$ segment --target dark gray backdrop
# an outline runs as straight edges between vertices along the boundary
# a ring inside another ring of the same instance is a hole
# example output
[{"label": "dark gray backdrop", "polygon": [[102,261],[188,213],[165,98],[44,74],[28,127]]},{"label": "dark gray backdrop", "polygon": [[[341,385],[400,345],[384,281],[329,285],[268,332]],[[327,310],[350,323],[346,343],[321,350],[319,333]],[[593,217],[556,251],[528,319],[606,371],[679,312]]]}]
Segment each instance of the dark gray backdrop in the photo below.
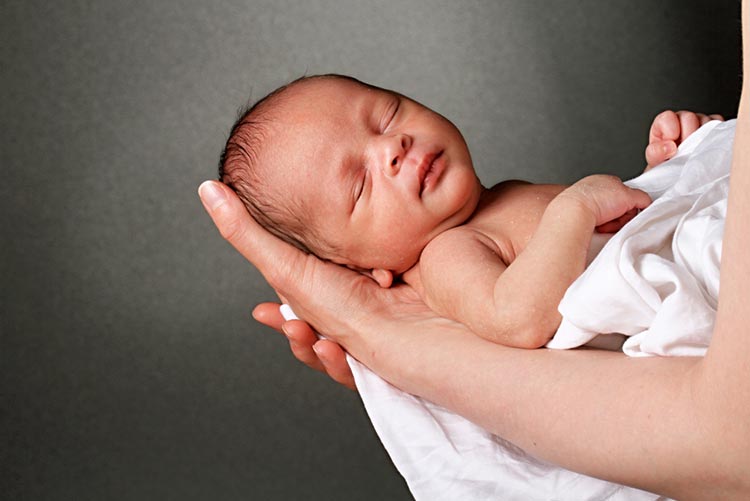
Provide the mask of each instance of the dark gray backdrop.
[{"label": "dark gray backdrop", "polygon": [[488,186],[509,177],[566,183],[593,172],[612,172],[628,178],[641,171],[648,124],[660,110],[685,108],[734,115],[739,89],[739,1],[424,1],[335,2],[331,1],[69,1],[61,2],[4,1],[0,7],[2,213],[2,269],[1,490],[5,499],[408,499],[408,491],[373,433],[357,396],[295,362],[282,337],[250,321],[251,305],[274,296],[256,272],[220,239],[198,201],[195,190],[202,179],[215,177],[216,160],[239,106],[300,75],[339,71],[408,94],[451,118],[465,134],[481,178]]}]

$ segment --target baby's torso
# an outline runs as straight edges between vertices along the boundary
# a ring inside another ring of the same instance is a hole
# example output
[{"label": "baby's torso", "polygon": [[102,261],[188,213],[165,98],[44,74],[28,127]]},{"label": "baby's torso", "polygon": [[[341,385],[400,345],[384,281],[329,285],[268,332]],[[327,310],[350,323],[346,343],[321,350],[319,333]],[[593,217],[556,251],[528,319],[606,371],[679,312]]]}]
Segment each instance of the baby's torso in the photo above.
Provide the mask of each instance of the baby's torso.
[{"label": "baby's torso", "polygon": [[466,233],[467,239],[472,234],[487,241],[487,243],[498,249],[499,255],[506,265],[510,264],[524,249],[536,230],[543,214],[550,202],[567,187],[560,185],[547,185],[533,184],[521,181],[506,181],[495,186],[484,193],[474,214],[464,225],[448,230]]}]

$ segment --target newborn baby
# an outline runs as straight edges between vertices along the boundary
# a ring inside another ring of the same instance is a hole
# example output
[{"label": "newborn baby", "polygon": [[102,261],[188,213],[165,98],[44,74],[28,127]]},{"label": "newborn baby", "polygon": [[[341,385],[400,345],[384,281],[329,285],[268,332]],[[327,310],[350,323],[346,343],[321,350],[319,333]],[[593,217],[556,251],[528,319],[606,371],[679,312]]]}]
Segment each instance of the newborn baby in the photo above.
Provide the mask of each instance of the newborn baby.
[{"label": "newborn baby", "polygon": [[427,305],[440,315],[457,320],[482,337],[501,344],[527,348],[542,347],[554,334],[562,318],[556,309],[566,289],[584,270],[593,232],[614,232],[652,201],[644,192],[626,187],[616,176],[591,175],[570,186],[533,184],[508,180],[486,190],[477,179],[466,143],[457,128],[444,117],[398,93],[368,85],[350,77],[327,75],[301,78],[271,93],[243,114],[233,128],[220,161],[219,179],[234,189],[254,218],[271,232],[303,250],[364,273],[386,288],[399,279],[416,288]]}]

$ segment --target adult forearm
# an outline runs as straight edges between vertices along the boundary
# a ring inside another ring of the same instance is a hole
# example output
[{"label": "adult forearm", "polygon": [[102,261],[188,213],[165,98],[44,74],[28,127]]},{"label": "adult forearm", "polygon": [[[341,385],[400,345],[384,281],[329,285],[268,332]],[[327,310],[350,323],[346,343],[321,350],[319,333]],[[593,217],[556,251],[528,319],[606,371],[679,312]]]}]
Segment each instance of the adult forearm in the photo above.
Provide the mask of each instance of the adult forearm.
[{"label": "adult forearm", "polygon": [[482,340],[455,324],[445,321],[433,320],[415,324],[406,333],[402,325],[383,325],[366,337],[365,344],[349,347],[366,365],[398,387],[449,408],[521,447],[532,454],[572,470],[680,498],[698,494],[696,483],[714,493],[716,488],[703,461],[706,457],[706,441],[700,430],[702,422],[692,390],[700,362],[696,359],[630,359],[621,354],[588,350],[563,351],[543,350],[530,351],[505,347]]}]

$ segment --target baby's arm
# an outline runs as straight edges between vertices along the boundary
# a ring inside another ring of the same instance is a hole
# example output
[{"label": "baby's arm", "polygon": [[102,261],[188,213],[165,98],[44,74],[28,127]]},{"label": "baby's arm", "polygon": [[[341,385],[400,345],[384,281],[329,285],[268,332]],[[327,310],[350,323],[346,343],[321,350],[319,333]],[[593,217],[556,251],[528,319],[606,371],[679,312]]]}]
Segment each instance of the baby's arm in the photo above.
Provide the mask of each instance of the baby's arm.
[{"label": "baby's arm", "polygon": [[[650,204],[650,198],[644,192],[627,188],[617,177],[598,175],[585,178],[562,192],[548,205],[532,238],[517,258],[506,267],[492,241],[465,227],[442,234],[425,249],[420,264],[423,296],[427,304],[438,313],[463,323],[480,336],[497,343],[524,348],[536,348],[544,345],[556,331],[561,319],[557,307],[568,287],[583,271],[592,234],[596,228],[608,225]],[[617,229],[616,224],[607,231]]]},{"label": "baby's arm", "polygon": [[667,110],[656,116],[649,130],[649,143],[645,151],[647,163],[646,171],[671,158],[676,154],[678,146],[701,126],[712,120],[725,120],[719,113],[709,115],[687,111],[675,111]]}]

